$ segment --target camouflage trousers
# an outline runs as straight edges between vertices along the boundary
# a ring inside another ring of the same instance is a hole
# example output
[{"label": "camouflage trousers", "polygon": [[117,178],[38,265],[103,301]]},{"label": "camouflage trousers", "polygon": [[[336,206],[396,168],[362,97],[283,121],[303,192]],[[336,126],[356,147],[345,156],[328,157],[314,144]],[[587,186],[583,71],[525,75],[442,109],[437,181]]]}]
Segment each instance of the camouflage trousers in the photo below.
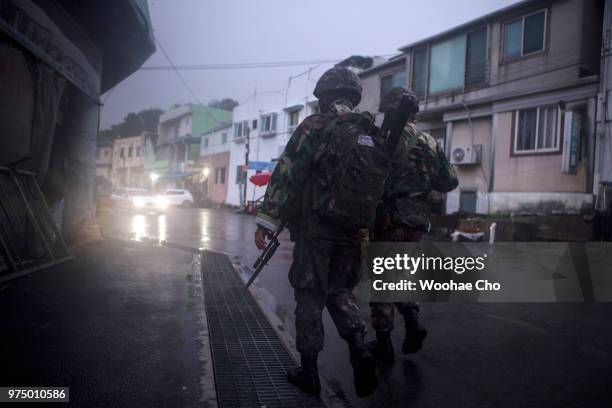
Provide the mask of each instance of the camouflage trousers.
[{"label": "camouflage trousers", "polygon": [[416,302],[397,302],[393,303],[389,302],[370,302],[370,315],[372,328],[376,331],[380,331],[381,332],[393,330],[394,326],[394,313],[396,307],[400,313],[408,322],[416,322],[416,317],[418,317],[419,307]]},{"label": "camouflage trousers", "polygon": [[323,350],[324,338],[324,331],[322,319],[323,307],[327,308],[340,335],[343,339],[348,340],[357,333],[365,333],[366,329],[365,323],[361,317],[359,305],[352,291],[360,279],[361,247],[357,245],[332,243],[313,240],[297,239],[294,249],[294,260],[290,272],[290,280],[294,290],[296,305],[295,313],[296,333],[296,346],[298,351],[302,353],[315,353]]},{"label": "camouflage trousers", "polygon": [[[370,316],[372,328],[376,331],[389,331],[394,329],[394,313],[396,308],[408,323],[415,323],[418,318],[419,308],[417,302],[370,302]],[[418,229],[390,228],[382,231],[378,230],[374,240],[381,242],[418,242],[424,233],[424,230]]]}]

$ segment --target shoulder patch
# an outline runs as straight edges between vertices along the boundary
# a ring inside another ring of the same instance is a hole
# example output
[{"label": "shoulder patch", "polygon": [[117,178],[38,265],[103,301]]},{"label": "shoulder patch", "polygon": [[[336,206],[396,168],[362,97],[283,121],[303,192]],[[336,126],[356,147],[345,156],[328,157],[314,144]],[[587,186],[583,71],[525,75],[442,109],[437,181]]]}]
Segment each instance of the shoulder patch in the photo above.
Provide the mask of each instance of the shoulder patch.
[{"label": "shoulder patch", "polygon": [[368,135],[359,135],[358,138],[357,142],[359,145],[370,146],[368,147],[373,147],[375,146],[374,141],[372,137]]}]

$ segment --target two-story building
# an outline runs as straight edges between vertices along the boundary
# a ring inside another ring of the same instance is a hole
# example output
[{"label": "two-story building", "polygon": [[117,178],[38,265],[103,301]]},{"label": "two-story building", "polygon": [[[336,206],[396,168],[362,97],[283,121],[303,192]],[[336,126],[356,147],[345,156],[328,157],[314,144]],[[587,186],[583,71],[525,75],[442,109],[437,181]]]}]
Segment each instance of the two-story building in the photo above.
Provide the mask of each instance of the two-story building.
[{"label": "two-story building", "polygon": [[232,127],[232,121],[222,124],[215,128],[206,132],[202,133],[200,147],[200,164],[202,168],[203,179],[202,199],[211,201],[220,204],[225,204],[227,200],[228,175],[230,163],[230,149],[232,145],[231,135]]},{"label": "two-story building", "polygon": [[451,161],[456,167],[460,182],[458,189],[447,195],[446,211],[473,213],[531,213],[574,212],[593,204],[596,112],[600,65],[603,0],[532,0],[518,3],[428,38],[422,39],[400,48],[401,54],[386,63],[360,73],[365,91],[360,109],[375,111],[381,94],[394,85],[408,85],[421,99],[418,125],[442,142]]},{"label": "two-story building", "polygon": [[144,164],[144,144],[145,138],[143,134],[138,136],[128,137],[115,139],[113,143],[112,165],[111,180],[114,188],[125,187],[143,187],[147,186],[147,180],[145,179]]},{"label": "two-story building", "polygon": [[179,180],[201,170],[199,163],[201,134],[215,128],[224,123],[231,122],[232,115],[231,111],[190,103],[182,106],[174,106],[160,116],[157,138],[151,145],[152,150],[148,154],[153,153],[155,157],[147,162],[166,163],[166,168],[157,167],[155,170],[161,177],[160,183],[168,183],[172,184],[174,180]]},{"label": "two-story building", "polygon": [[104,139],[100,139],[97,141],[96,152],[96,176],[101,177],[110,182],[111,180],[111,173],[113,161],[113,145],[112,141]]}]

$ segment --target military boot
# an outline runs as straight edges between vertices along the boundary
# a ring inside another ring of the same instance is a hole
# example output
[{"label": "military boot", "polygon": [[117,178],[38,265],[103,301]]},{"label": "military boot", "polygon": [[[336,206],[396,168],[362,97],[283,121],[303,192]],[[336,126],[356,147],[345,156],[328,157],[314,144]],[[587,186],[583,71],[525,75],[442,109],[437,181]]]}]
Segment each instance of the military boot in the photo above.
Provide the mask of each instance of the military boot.
[{"label": "military boot", "polygon": [[362,397],[370,395],[377,387],[378,383],[378,379],[376,375],[376,362],[370,353],[363,340],[365,334],[359,333],[352,337],[349,341],[350,360],[353,367],[354,377],[354,383],[357,396]]},{"label": "military boot", "polygon": [[317,353],[310,354],[308,353],[301,353],[301,366],[292,368],[288,370],[287,375],[288,381],[301,389],[305,392],[318,395],[321,389],[318,372],[317,359]]},{"label": "military boot", "polygon": [[424,325],[421,324],[419,320],[419,309],[418,306],[412,308],[404,315],[405,325],[405,336],[402,349],[403,354],[408,354],[417,352],[422,348],[424,340],[428,333]]},{"label": "military boot", "polygon": [[385,331],[376,331],[376,340],[371,341],[367,345],[370,352],[376,359],[387,362],[392,362],[394,359],[394,352],[393,345],[391,339],[391,330]]}]

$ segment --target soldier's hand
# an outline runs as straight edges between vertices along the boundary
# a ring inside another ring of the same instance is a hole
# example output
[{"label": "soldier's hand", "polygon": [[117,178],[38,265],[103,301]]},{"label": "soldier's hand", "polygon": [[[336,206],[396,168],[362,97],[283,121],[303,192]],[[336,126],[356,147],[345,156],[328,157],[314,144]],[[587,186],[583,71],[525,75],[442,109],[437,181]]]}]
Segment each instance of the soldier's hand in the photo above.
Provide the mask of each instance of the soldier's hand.
[{"label": "soldier's hand", "polygon": [[269,234],[269,231],[264,228],[260,226],[258,226],[256,231],[255,234],[255,243],[258,249],[263,250],[267,247],[266,239]]}]

